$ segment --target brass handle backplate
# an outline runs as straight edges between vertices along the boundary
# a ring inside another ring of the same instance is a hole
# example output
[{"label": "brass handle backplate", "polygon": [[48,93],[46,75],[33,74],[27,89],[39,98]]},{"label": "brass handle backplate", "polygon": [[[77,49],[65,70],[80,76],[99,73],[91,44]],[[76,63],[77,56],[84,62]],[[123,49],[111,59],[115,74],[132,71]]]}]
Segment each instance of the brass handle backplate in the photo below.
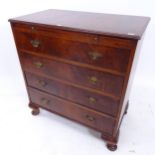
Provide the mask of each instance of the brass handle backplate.
[{"label": "brass handle backplate", "polygon": [[30,42],[33,47],[38,48],[40,44],[40,41],[38,40],[31,40]]},{"label": "brass handle backplate", "polygon": [[88,53],[90,57],[92,60],[96,60],[102,57],[102,54],[98,52],[94,51],[95,52],[90,52]]},{"label": "brass handle backplate", "polygon": [[40,68],[43,67],[43,63],[41,62],[35,62],[32,64],[34,64],[36,68]]},{"label": "brass handle backplate", "polygon": [[89,103],[96,103],[97,102],[96,98],[92,97],[87,98],[89,99]]},{"label": "brass handle backplate", "polygon": [[37,80],[38,81],[36,81],[38,85],[39,83],[39,85],[44,87],[45,86],[48,84],[44,81],[42,80]]},{"label": "brass handle backplate", "polygon": [[88,77],[89,82],[92,84],[96,84],[98,80],[95,76],[91,76],[93,77]]},{"label": "brass handle backplate", "polygon": [[88,115],[86,115],[86,119],[90,121],[95,121],[95,117]]},{"label": "brass handle backplate", "polygon": [[51,101],[45,98],[41,98],[41,103],[45,104],[49,104],[50,102]]}]

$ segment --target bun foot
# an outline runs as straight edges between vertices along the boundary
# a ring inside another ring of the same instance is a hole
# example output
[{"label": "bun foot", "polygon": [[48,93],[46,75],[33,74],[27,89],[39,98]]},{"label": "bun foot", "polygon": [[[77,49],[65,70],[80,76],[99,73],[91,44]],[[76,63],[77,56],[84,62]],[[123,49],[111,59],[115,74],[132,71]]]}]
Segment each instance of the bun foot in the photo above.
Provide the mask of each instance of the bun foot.
[{"label": "bun foot", "polygon": [[35,116],[38,115],[40,112],[39,108],[33,108],[31,113],[33,113],[31,114]]},{"label": "bun foot", "polygon": [[111,151],[113,151],[117,150],[117,145],[115,144],[107,144],[107,148]]},{"label": "bun foot", "polygon": [[102,133],[101,138],[106,141],[106,148],[107,146],[108,150],[113,151],[117,150],[117,144],[119,136],[119,129],[116,135],[117,136],[111,137],[106,136],[106,134]]}]

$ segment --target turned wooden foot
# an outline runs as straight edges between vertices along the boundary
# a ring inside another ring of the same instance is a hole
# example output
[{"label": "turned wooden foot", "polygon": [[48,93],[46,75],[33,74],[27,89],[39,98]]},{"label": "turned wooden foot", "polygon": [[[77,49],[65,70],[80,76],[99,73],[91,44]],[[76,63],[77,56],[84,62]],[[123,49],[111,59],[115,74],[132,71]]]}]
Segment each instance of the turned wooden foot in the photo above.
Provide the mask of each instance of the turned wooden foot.
[{"label": "turned wooden foot", "polygon": [[35,116],[39,114],[40,112],[39,108],[32,108],[32,113],[31,111],[32,115],[34,115]]},{"label": "turned wooden foot", "polygon": [[29,105],[29,106],[32,110],[31,114],[32,112],[32,116],[33,114],[35,116],[39,114],[40,112],[39,108],[34,104],[30,102]]},{"label": "turned wooden foot", "polygon": [[119,131],[118,129],[117,135],[115,137],[107,136],[103,133],[102,132],[101,138],[106,141],[106,145],[108,149],[108,150],[113,151],[117,150],[117,144],[119,136]]},{"label": "turned wooden foot", "polygon": [[117,148],[117,144],[113,144],[107,143],[107,145],[106,145],[109,150],[111,151],[115,151]]}]

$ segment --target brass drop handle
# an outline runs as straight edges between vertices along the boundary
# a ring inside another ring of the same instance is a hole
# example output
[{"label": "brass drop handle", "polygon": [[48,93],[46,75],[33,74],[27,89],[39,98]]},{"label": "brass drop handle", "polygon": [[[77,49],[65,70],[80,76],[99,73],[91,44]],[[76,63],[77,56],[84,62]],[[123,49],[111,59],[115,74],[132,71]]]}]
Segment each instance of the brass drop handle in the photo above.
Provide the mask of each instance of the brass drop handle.
[{"label": "brass drop handle", "polygon": [[38,48],[40,44],[40,41],[38,40],[31,40],[30,42],[33,47]]},{"label": "brass drop handle", "polygon": [[89,99],[89,103],[96,103],[97,102],[96,98],[92,97],[87,98]]},{"label": "brass drop handle", "polygon": [[90,52],[88,53],[90,57],[92,60],[96,60],[102,57],[102,54],[98,52],[94,51],[95,52]]},{"label": "brass drop handle", "polygon": [[44,104],[49,104],[50,102],[51,101],[45,98],[41,98],[41,103]]},{"label": "brass drop handle", "polygon": [[93,77],[88,77],[89,82],[92,84],[96,84],[98,80],[95,76],[91,76]]},{"label": "brass drop handle", "polygon": [[37,80],[37,84],[39,84],[39,85],[44,87],[45,86],[48,84],[44,81],[42,80]]},{"label": "brass drop handle", "polygon": [[35,62],[32,64],[34,64],[36,68],[40,68],[43,67],[43,63],[41,62]]},{"label": "brass drop handle", "polygon": [[86,119],[90,121],[95,121],[95,117],[88,115],[86,115]]}]

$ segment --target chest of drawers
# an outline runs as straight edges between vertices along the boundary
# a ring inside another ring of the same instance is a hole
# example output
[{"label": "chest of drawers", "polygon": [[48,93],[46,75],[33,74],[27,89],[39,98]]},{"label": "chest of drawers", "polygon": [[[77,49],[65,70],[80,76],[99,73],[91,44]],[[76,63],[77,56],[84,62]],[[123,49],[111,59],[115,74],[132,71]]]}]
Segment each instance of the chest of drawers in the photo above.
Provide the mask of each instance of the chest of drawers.
[{"label": "chest of drawers", "polygon": [[16,18],[10,19],[12,29],[21,65],[30,102],[29,105],[32,109],[32,114],[35,115],[39,114],[39,108],[43,108],[49,111],[65,117],[94,129],[102,133],[102,138],[107,141],[107,148],[113,151],[116,151],[120,125],[123,117],[127,110],[129,93],[137,56],[138,54],[137,45],[139,46],[144,31],[149,21],[149,17],[140,17],[116,15],[70,11],[54,10],[49,10]]}]

